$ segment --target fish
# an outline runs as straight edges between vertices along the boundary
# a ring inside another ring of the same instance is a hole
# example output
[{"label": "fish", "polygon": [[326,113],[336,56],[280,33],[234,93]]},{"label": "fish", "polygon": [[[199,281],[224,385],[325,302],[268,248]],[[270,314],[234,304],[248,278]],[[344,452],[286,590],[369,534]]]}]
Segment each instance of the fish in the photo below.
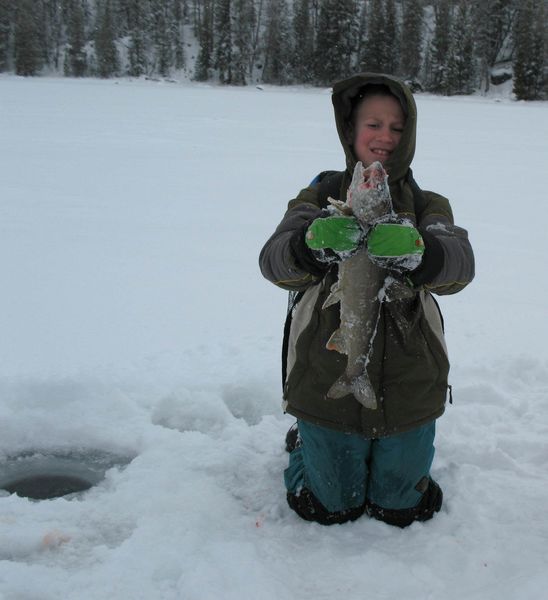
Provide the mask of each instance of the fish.
[{"label": "fish", "polygon": [[[365,243],[361,243],[355,252],[347,256],[343,256],[339,266],[338,279],[331,287],[329,295],[322,306],[323,310],[339,302],[340,306],[340,325],[329,338],[326,348],[348,356],[346,370],[333,384],[327,392],[327,398],[338,399],[352,393],[359,403],[370,410],[378,407],[376,395],[368,375],[367,368],[380,313],[383,286],[387,271],[373,263],[369,257]],[[356,164],[345,202],[328,198],[330,203],[339,214],[355,216],[363,232],[364,239],[372,226],[379,221],[394,215],[387,174],[380,162],[377,161],[366,167],[360,161]]]}]

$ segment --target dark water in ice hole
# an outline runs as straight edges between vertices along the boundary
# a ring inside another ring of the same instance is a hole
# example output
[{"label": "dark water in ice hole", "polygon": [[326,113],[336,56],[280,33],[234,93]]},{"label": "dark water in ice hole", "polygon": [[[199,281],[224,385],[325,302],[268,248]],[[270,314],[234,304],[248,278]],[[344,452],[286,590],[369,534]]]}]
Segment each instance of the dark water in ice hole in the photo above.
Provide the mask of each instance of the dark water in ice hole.
[{"label": "dark water in ice hole", "polygon": [[98,484],[104,479],[106,471],[113,467],[124,467],[135,457],[131,456],[124,456],[93,449],[88,451],[67,451],[58,453],[43,451],[29,451],[0,460],[0,489],[6,494],[15,493],[20,496],[38,500],[50,499],[80,493]]}]

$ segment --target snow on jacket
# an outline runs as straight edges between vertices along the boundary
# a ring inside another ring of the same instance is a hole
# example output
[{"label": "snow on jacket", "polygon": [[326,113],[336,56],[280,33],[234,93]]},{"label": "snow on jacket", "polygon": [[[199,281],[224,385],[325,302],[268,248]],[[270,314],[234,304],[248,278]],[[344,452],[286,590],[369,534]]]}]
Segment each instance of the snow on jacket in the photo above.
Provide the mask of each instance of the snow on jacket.
[{"label": "snow on jacket", "polygon": [[412,94],[406,86],[388,75],[361,74],[334,85],[332,98],[338,134],[345,153],[347,169],[342,181],[339,198],[344,200],[356,161],[352,148],[350,119],[353,100],[367,83],[387,85],[404,107],[406,122],[399,145],[386,163],[394,209],[399,215],[414,221],[424,239],[426,248],[422,264],[411,276],[415,292],[412,297],[382,303],[379,321],[367,369],[379,402],[376,409],[364,408],[351,394],[339,400],[327,398],[327,391],[346,368],[347,356],[326,349],[327,340],[339,325],[339,306],[335,305],[323,310],[322,306],[337,278],[337,264],[321,271],[300,261],[294,250],[295,237],[304,233],[307,223],[322,214],[323,203],[318,182],[304,189],[291,201],[281,222],[262,250],[259,259],[261,271],[268,280],[286,290],[305,292],[293,312],[289,339],[287,373],[284,389],[284,409],[291,414],[319,425],[376,438],[409,430],[439,417],[444,411],[447,394],[449,365],[441,314],[432,294],[453,294],[463,289],[474,278],[474,258],[466,230],[454,225],[452,212],[448,199],[432,192],[423,191],[423,203],[418,211],[407,178],[415,149],[416,129],[416,107]]}]

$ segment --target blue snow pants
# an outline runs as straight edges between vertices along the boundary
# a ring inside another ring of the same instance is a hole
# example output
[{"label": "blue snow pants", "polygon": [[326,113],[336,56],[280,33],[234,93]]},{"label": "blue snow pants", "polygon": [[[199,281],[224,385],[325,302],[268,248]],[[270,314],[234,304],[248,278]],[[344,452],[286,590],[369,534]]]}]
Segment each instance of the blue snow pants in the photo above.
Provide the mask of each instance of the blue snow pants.
[{"label": "blue snow pants", "polygon": [[357,434],[348,434],[299,420],[298,424],[299,434],[302,441],[290,454],[289,465],[284,474],[286,488],[290,495],[298,497],[302,490],[309,490],[330,514],[356,510],[368,503],[380,509],[409,509],[419,504],[430,481],[429,474],[434,455],[435,421],[407,432],[379,439],[369,439]]}]

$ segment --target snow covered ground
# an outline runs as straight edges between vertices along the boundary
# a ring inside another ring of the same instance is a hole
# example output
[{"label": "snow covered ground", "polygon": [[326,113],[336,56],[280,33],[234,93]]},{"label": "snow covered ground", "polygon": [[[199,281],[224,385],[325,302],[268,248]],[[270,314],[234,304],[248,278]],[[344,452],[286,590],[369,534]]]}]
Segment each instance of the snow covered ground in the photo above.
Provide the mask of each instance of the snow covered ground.
[{"label": "snow covered ground", "polygon": [[401,530],[364,518],[352,524],[327,528],[301,521],[287,508],[281,476],[287,460],[282,441],[292,419],[280,413],[279,349],[287,296],[261,278],[257,265],[258,251],[281,217],[288,200],[320,170],[343,168],[327,90],[231,88],[164,83],[0,77],[0,459],[24,451],[107,451],[133,459],[124,469],[112,468],[102,483],[77,498],[35,502],[12,495],[0,496],[0,598],[7,600],[92,599],[276,600],[303,599],[529,600],[543,597],[548,583],[548,279],[546,269],[546,167],[548,163],[548,104],[477,98],[418,97],[419,134],[414,173],[421,186],[450,196],[457,223],[468,229],[477,257],[477,280],[459,295],[441,298],[451,358],[454,403],[439,422],[433,474],[445,490],[446,503],[436,519]]}]

